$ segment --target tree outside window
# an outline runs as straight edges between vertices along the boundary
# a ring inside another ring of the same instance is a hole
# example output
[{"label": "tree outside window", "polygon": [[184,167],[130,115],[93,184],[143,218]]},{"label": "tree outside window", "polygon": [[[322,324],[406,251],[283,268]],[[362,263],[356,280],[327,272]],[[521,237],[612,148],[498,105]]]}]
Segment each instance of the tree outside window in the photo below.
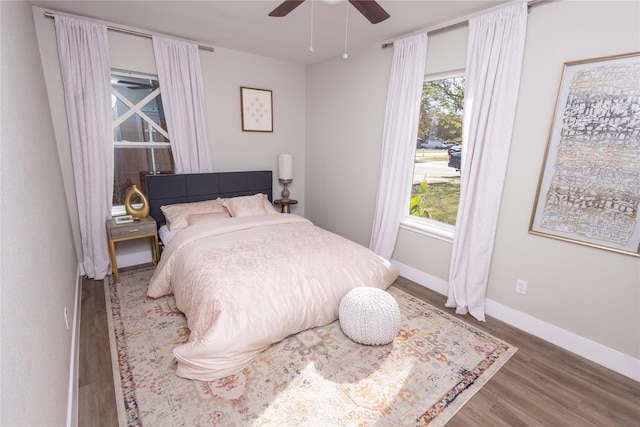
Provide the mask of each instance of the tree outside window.
[{"label": "tree outside window", "polygon": [[460,192],[460,161],[462,153],[462,125],[464,101],[464,77],[460,75],[444,78],[425,80],[423,87],[411,195],[409,211],[410,215],[448,224],[455,225]]}]

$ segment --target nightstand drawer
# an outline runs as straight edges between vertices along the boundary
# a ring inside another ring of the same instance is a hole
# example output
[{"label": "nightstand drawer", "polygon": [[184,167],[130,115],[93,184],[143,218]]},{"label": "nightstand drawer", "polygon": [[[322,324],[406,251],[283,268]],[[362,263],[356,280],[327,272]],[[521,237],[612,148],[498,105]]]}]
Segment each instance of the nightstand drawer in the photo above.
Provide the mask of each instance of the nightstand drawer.
[{"label": "nightstand drawer", "polygon": [[116,225],[114,222],[108,229],[110,239],[121,239],[125,238],[152,234],[156,233],[156,225],[155,221],[148,221],[142,220],[131,223]]},{"label": "nightstand drawer", "polygon": [[127,226],[119,226],[116,228],[111,229],[111,239],[117,239],[155,233],[155,225],[151,224],[138,224],[134,223]]}]

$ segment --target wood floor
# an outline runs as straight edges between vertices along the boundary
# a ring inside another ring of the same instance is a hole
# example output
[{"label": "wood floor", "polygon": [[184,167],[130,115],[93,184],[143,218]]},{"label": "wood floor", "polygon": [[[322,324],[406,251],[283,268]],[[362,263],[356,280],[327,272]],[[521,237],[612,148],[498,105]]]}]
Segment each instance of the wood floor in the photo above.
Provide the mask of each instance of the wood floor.
[{"label": "wood floor", "polygon": [[[513,358],[449,421],[448,426],[597,426],[640,426],[640,383],[618,374],[492,318],[483,323],[466,316],[465,321],[519,348]],[[103,281],[88,280],[83,281],[80,339],[79,410],[79,426],[117,426],[117,418],[104,297]],[[394,285],[437,307],[443,307],[445,297],[400,277]]]}]

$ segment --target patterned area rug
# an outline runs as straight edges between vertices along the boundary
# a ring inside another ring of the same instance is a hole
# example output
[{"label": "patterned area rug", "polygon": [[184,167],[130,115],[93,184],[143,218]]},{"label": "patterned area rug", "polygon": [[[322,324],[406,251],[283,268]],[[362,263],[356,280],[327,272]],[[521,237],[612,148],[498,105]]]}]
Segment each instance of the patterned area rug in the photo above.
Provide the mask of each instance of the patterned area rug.
[{"label": "patterned area rug", "polygon": [[187,341],[189,333],[184,316],[177,310],[172,295],[155,300],[146,297],[146,290],[153,268],[120,274],[122,284],[116,285],[112,277],[105,280],[115,378],[122,394],[118,397],[120,425],[177,426],[375,426],[443,425],[504,365],[517,349],[393,287],[388,290],[400,306],[402,317],[401,331],[391,344],[383,346],[365,346],[354,343],[343,334],[337,321],[326,326],[301,332],[273,345],[239,374],[209,383],[178,378],[175,374],[176,362],[171,352],[172,348]]}]

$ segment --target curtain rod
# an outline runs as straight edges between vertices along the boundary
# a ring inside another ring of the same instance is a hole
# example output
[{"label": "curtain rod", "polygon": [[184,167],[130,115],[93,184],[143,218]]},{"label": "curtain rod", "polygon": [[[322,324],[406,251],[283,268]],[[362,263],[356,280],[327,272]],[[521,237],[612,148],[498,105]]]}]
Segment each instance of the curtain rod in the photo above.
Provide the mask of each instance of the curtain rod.
[{"label": "curtain rod", "polygon": [[[113,26],[111,25],[107,25],[107,29],[115,32],[119,32],[131,35],[147,38],[152,38],[153,34],[142,32],[120,27]],[[198,48],[207,51],[214,52],[214,48],[209,46],[198,44]],[[44,16],[48,18],[54,18],[56,14],[46,11],[45,10]]]},{"label": "curtain rod", "polygon": [[[470,19],[493,10],[497,10],[505,6],[505,4],[504,4],[478,12],[460,17],[454,20],[446,22],[436,26],[413,32],[404,36],[397,37],[396,39],[402,38],[412,34],[416,34],[421,32],[425,32],[430,35],[447,30],[459,27],[467,23]],[[534,5],[545,1],[547,0],[530,0],[526,3],[529,8]],[[393,47],[393,40],[392,42],[382,43],[382,48]]]}]

